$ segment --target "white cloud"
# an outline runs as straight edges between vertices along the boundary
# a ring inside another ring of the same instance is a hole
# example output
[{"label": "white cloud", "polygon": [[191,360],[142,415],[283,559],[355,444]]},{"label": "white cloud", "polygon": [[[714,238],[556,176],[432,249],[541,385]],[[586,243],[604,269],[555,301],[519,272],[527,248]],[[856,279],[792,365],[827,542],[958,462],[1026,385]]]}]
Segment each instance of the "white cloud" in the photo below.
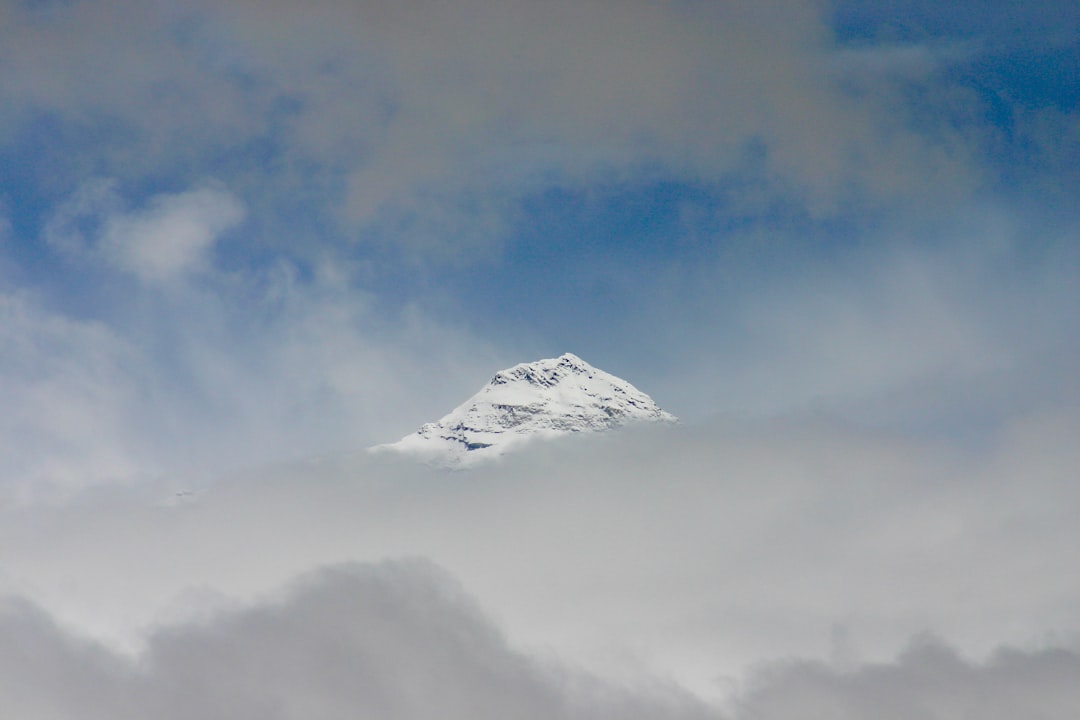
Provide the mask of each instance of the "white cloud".
[{"label": "white cloud", "polygon": [[27,293],[0,293],[0,403],[5,409],[0,415],[0,493],[7,499],[12,492],[25,497],[43,497],[107,480],[126,480],[147,470],[148,458],[132,446],[123,447],[123,440],[130,434],[131,411],[137,400],[141,368],[135,351],[104,324],[70,319],[44,311]]},{"label": "white cloud", "polygon": [[218,184],[207,183],[184,192],[153,196],[142,209],[131,211],[124,210],[115,181],[96,180],[83,184],[75,194],[58,208],[45,226],[44,237],[53,247],[73,255],[96,257],[133,274],[146,283],[168,283],[209,267],[208,256],[219,236],[242,221],[246,212],[240,200]]},{"label": "white cloud", "polygon": [[900,427],[929,434],[984,430],[1039,408],[1076,405],[1077,371],[1062,360],[1076,345],[1077,288],[1070,280],[1078,258],[1069,240],[1076,230],[1030,230],[1034,220],[991,207],[978,212],[958,212],[952,223],[930,229],[915,242],[906,230],[882,230],[843,242],[823,258],[780,230],[774,238],[763,238],[758,231],[726,238],[727,248],[716,259],[681,268],[674,260],[669,278],[643,300],[639,327],[647,327],[661,353],[671,353],[670,370],[644,386],[681,417],[692,419],[727,414],[778,415],[815,409],[870,426]]},{"label": "white cloud", "polygon": [[106,482],[151,477],[204,477],[238,465],[269,462],[386,441],[410,431],[428,415],[457,400],[455,388],[481,383],[492,363],[492,348],[459,328],[436,321],[415,307],[387,311],[355,286],[347,265],[328,259],[315,266],[307,278],[284,260],[267,268],[220,272],[208,258],[218,235],[240,219],[243,210],[233,195],[215,184],[153,198],[142,208],[128,211],[113,182],[89,182],[55,213],[45,229],[45,241],[78,270],[80,288],[78,309],[43,292],[1,290],[0,396],[5,406],[0,443],[0,494],[45,496]]},{"label": "white cloud", "polygon": [[159,196],[152,199],[143,211],[109,218],[101,241],[103,250],[113,262],[148,281],[166,281],[206,266],[208,252],[219,235],[239,223],[244,218],[244,208],[235,197],[223,190],[207,186],[174,195]]},{"label": "white cloud", "polygon": [[958,41],[945,44],[888,44],[846,48],[837,53],[834,60],[836,70],[850,79],[859,78],[864,82],[880,81],[882,77],[897,76],[910,81],[925,81],[935,73],[954,65],[977,58],[980,49],[976,43]]}]

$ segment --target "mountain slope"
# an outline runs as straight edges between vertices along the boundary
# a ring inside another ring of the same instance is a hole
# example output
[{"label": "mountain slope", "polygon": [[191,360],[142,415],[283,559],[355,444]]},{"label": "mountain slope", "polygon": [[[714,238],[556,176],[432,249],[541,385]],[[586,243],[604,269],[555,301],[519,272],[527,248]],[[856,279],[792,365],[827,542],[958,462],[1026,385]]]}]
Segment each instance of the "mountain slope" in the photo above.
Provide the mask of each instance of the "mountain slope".
[{"label": "mountain slope", "polygon": [[419,430],[395,443],[377,446],[374,450],[406,453],[432,463],[448,467],[463,467],[498,456],[528,441],[571,433],[605,431],[635,422],[676,422],[675,417],[659,408],[649,396],[622,379],[593,367],[575,355],[568,353],[559,357],[520,364],[498,373],[478,393],[436,422],[423,425]]}]

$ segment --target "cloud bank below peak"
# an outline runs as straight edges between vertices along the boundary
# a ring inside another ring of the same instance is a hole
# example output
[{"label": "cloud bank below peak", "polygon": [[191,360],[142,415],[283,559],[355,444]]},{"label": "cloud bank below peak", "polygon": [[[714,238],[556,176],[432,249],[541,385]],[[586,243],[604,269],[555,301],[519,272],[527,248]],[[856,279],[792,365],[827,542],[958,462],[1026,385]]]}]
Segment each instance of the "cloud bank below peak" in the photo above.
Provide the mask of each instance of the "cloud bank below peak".
[{"label": "cloud bank below peak", "polygon": [[671,690],[655,694],[613,687],[584,675],[545,665],[515,651],[444,573],[425,563],[413,561],[367,566],[340,566],[311,573],[283,598],[224,614],[201,624],[171,627],[158,633],[138,661],[113,656],[106,649],[69,635],[28,604],[9,601],[0,607],[0,689],[8,709],[29,720],[59,716],[117,720],[141,718],[295,718],[299,717],[348,718],[374,716],[390,719],[431,717],[460,718],[707,718],[713,715],[689,695]]},{"label": "cloud bank below peak", "polygon": [[654,678],[631,685],[613,683],[512,647],[479,606],[443,571],[420,560],[344,565],[313,570],[278,596],[190,623],[160,629],[139,658],[122,657],[67,632],[30,604],[9,599],[0,605],[0,686],[7,708],[27,720],[76,715],[87,720],[171,719],[212,717],[289,719],[314,715],[328,719],[367,716],[401,720],[438,716],[448,718],[644,718],[668,720],[792,720],[816,713],[840,720],[861,720],[869,716],[938,719],[973,716],[996,720],[1034,714],[1052,720],[1070,718],[1080,704],[1075,678],[1080,669],[1080,654],[1068,649],[1020,650],[1003,648],[985,663],[970,662],[939,641],[918,637],[896,660],[873,664],[786,660],[752,671],[744,687],[720,706],[707,703],[675,685]]},{"label": "cloud bank below peak", "polygon": [[889,662],[914,636],[932,632],[965,657],[984,661],[998,648],[1073,647],[1080,584],[1066,569],[1078,532],[1073,520],[1080,501],[1074,478],[1076,417],[1045,416],[1016,424],[989,446],[975,452],[933,439],[915,439],[816,418],[743,424],[635,428],[535,445],[492,465],[449,476],[409,460],[358,453],[261,468],[227,480],[187,487],[195,496],[171,497],[176,485],[164,482],[91,490],[66,503],[0,508],[0,593],[24,595],[63,623],[121,649],[142,648],[161,624],[203,618],[208,610],[256,605],[294,577],[328,564],[425,557],[450,572],[496,616],[516,648],[549,651],[607,678],[667,677],[708,696],[723,694],[752,666],[786,657],[850,662],[852,666]]}]

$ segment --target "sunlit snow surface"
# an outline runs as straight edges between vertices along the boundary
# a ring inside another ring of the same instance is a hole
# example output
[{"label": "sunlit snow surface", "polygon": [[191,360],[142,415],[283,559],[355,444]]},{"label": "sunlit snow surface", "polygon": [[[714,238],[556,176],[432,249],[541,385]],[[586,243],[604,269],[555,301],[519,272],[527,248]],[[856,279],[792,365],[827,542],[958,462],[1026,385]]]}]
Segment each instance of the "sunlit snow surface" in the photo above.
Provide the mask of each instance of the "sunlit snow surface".
[{"label": "sunlit snow surface", "polygon": [[431,464],[451,468],[462,468],[497,457],[527,441],[573,433],[603,431],[638,422],[677,422],[676,417],[664,411],[646,394],[624,380],[596,368],[573,354],[567,353],[559,357],[520,364],[499,372],[478,393],[436,422],[423,425],[418,431],[396,442],[371,448],[374,452],[394,451],[409,454]]}]

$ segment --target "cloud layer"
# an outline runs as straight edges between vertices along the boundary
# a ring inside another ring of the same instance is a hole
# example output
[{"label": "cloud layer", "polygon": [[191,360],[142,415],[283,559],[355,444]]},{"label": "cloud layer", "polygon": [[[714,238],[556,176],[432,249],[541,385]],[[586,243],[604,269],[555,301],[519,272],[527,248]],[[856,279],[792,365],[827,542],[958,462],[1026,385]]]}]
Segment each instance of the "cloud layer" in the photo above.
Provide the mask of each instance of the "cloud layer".
[{"label": "cloud layer", "polygon": [[889,661],[916,636],[931,632],[968,658],[985,659],[1001,645],[1019,648],[1072,647],[1080,586],[1069,571],[1068,549],[1080,541],[1073,519],[1080,503],[1074,483],[1076,418],[1029,418],[978,452],[816,420],[747,427],[680,428],[558,443],[473,473],[447,474],[378,458],[350,457],[272,468],[175,497],[169,485],[93,492],[66,504],[6,510],[0,540],[3,588],[38,603],[61,622],[128,652],[142,648],[157,627],[256,603],[290,579],[320,565],[406,556],[427,557],[452,573],[498,619],[514,646],[527,653],[548,652],[625,683],[669,677],[708,697],[729,696],[756,665],[790,657],[838,662],[842,668]]},{"label": "cloud layer", "polygon": [[869,665],[845,672],[819,664],[791,662],[765,672],[741,703],[735,717],[783,720],[816,716],[850,720],[874,717],[938,720],[973,717],[995,720],[1034,715],[1049,718],[1069,718],[1080,705],[1080,698],[1073,679],[1080,668],[1080,654],[1063,650],[1031,652],[1004,649],[986,664],[971,663],[939,643],[922,638],[893,663]]},{"label": "cloud layer", "polygon": [[66,716],[90,719],[183,718],[419,718],[436,716],[448,718],[710,718],[700,703],[671,689],[653,696],[600,683],[587,676],[538,663],[510,649],[503,638],[450,580],[424,562],[328,568],[308,577],[282,599],[218,617],[206,624],[174,627],[157,635],[138,663],[114,656],[103,648],[72,637],[26,605],[7,606],[0,615],[0,688],[7,710],[29,720]]},{"label": "cloud layer", "polygon": [[790,720],[815,715],[852,720],[870,717],[940,720],[976,716],[996,720],[1031,714],[1051,720],[1071,718],[1080,704],[1075,678],[1080,668],[1080,655],[1068,650],[1035,651],[1002,650],[984,664],[968,662],[937,641],[919,639],[895,661],[844,668],[820,662],[786,660],[752,674],[746,690],[731,698],[724,708],[712,707],[667,683],[627,688],[516,650],[447,575],[429,564],[415,561],[327,568],[307,575],[281,596],[195,624],[177,625],[158,632],[138,659],[125,658],[68,633],[27,603],[9,602],[0,608],[0,688],[8,710],[27,720],[74,716],[87,719],[202,718],[408,718],[689,718]]}]

